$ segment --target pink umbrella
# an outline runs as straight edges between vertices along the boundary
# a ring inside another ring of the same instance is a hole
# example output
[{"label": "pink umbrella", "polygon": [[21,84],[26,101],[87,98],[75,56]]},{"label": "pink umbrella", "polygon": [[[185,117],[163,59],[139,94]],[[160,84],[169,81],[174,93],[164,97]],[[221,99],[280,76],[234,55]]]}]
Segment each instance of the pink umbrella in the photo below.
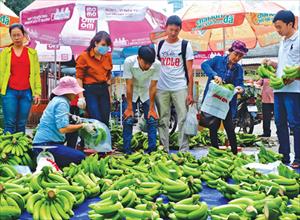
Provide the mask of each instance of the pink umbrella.
[{"label": "pink umbrella", "polygon": [[163,27],[167,18],[163,13],[138,3],[127,3],[123,1],[83,1],[79,0],[61,1],[55,0],[51,1],[37,0],[30,5],[21,12],[21,21],[25,26],[28,31],[31,38],[42,43],[56,44],[82,48],[88,46],[91,39],[97,31],[104,30],[110,33],[112,38],[114,47],[120,48],[132,46],[136,46],[150,44],[149,32],[158,27]]}]

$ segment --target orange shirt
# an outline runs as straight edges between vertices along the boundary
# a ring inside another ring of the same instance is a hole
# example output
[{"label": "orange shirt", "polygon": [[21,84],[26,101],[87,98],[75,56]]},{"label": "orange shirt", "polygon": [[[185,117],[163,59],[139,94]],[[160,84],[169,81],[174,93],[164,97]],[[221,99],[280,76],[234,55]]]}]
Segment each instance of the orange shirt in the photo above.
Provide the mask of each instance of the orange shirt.
[{"label": "orange shirt", "polygon": [[111,74],[111,71],[113,67],[112,62],[112,58],[111,53],[108,53],[102,56],[100,60],[96,59],[94,50],[93,49],[89,52],[85,51],[76,59],[76,77],[83,80],[83,84],[91,84],[107,82],[110,78]]}]

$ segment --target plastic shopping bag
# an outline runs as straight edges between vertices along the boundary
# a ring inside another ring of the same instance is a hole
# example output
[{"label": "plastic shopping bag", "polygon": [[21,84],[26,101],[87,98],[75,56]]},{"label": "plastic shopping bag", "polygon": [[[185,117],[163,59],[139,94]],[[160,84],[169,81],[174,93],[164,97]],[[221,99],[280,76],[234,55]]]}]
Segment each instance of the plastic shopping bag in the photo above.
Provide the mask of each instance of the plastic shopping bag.
[{"label": "plastic shopping bag", "polygon": [[94,129],[92,132],[88,132],[84,129],[80,129],[79,132],[79,136],[84,139],[85,147],[93,149],[97,151],[98,152],[108,152],[112,150],[111,140],[111,136],[110,131],[107,126],[103,123],[97,120],[93,119],[87,119],[83,118],[82,121],[84,123],[90,123],[93,125]]},{"label": "plastic shopping bag", "polygon": [[191,105],[189,108],[184,125],[184,132],[185,134],[193,136],[197,135],[198,129],[198,124],[197,113],[198,113],[197,109],[195,105]]},{"label": "plastic shopping bag", "polygon": [[234,91],[230,90],[219,85],[212,81],[209,85],[209,88],[201,107],[201,111],[221,119],[224,120],[226,117],[230,107],[229,104],[235,93]]}]

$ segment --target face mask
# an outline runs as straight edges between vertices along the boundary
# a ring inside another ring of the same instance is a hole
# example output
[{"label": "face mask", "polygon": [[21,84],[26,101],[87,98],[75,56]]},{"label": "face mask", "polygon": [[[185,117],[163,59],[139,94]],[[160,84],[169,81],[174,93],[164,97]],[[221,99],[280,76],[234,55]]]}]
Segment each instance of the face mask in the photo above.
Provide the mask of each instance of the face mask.
[{"label": "face mask", "polygon": [[101,55],[105,55],[109,50],[109,47],[107,46],[99,46],[97,50],[98,50],[98,51]]}]

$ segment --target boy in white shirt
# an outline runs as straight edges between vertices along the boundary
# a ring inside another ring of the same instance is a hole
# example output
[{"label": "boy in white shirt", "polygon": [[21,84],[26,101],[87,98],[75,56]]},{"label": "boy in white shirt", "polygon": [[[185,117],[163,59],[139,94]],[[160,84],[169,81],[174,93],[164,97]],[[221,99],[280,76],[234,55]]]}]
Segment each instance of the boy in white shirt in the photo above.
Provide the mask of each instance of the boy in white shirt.
[{"label": "boy in white shirt", "polygon": [[155,108],[155,104],[156,88],[161,66],[159,61],[155,60],[156,56],[154,48],[147,46],[141,46],[138,51],[138,55],[134,55],[126,58],[124,65],[124,73],[123,78],[126,79],[126,96],[128,105],[124,113],[123,134],[123,146],[125,153],[129,154],[133,153],[130,145],[132,137],[132,129],[134,122],[134,113],[136,109],[138,98],[142,103],[144,113],[144,117],[147,123],[148,141],[148,153],[154,151],[156,146],[157,126],[157,121],[158,117]]}]

